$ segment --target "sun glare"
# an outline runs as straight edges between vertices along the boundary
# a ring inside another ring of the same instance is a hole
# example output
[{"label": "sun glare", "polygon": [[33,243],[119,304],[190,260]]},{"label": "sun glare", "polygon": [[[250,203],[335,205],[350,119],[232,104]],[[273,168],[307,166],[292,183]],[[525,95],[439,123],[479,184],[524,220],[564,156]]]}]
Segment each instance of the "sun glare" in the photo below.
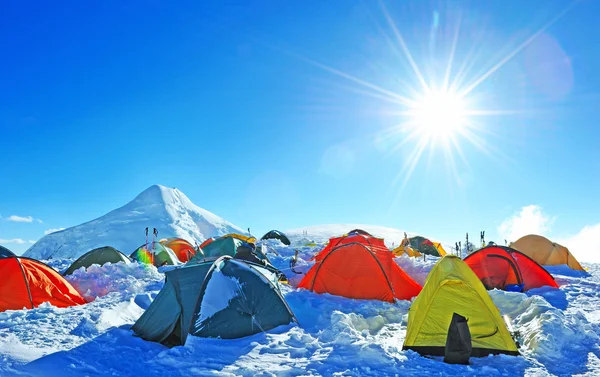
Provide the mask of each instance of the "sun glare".
[{"label": "sun glare", "polygon": [[466,124],[468,116],[465,101],[461,98],[459,94],[446,90],[431,91],[415,99],[414,106],[407,112],[411,119],[410,122],[415,129],[426,136],[438,139],[451,137],[461,130]]}]

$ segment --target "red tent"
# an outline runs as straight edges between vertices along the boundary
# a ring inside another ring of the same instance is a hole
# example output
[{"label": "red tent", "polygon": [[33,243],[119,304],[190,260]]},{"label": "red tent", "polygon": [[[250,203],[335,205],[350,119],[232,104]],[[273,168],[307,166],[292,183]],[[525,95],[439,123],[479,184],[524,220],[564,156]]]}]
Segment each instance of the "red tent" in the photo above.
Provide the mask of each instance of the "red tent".
[{"label": "red tent", "polygon": [[354,242],[363,244],[369,246],[374,246],[388,250],[383,241],[383,239],[375,237],[364,231],[359,229],[355,229],[342,236],[330,238],[329,242],[321,252],[315,255],[312,259],[318,261],[322,260],[324,256],[328,254],[332,249],[338,246]]},{"label": "red tent", "polygon": [[185,240],[181,238],[168,238],[160,241],[160,243],[174,251],[180,261],[185,263],[192,257],[196,254],[196,250],[192,244]]},{"label": "red tent", "polygon": [[57,307],[67,307],[86,303],[85,299],[55,270],[41,262],[24,257],[19,257],[2,252],[0,256],[0,275],[2,279],[0,286],[0,311],[11,310],[20,310],[24,308],[33,309],[45,301]]},{"label": "red tent", "polygon": [[558,287],[553,277],[542,267],[536,262],[522,253],[514,249],[507,247],[493,245],[481,249],[466,257],[464,261],[475,273],[486,287],[488,289],[506,289],[506,285],[522,285],[522,290],[525,291],[543,286]]},{"label": "red tent", "polygon": [[[298,286],[319,293],[327,293],[351,298],[364,299],[374,299],[391,302],[395,299],[409,299],[419,294],[421,287],[394,262],[393,255],[385,246],[369,245],[352,236],[357,242],[344,242],[328,250],[324,249],[318,256],[316,264],[308,271]],[[373,238],[369,241],[378,239]]]}]

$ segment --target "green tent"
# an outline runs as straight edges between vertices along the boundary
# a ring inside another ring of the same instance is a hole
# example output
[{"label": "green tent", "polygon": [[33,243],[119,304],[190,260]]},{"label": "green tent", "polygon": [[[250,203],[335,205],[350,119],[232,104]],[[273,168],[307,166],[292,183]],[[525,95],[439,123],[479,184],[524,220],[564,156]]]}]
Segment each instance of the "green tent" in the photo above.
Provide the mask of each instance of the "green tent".
[{"label": "green tent", "polygon": [[410,247],[415,250],[422,254],[426,254],[434,256],[439,257],[446,255],[446,253],[440,243],[433,242],[426,238],[421,236],[417,236],[409,238]]},{"label": "green tent", "polygon": [[83,267],[87,269],[90,265],[96,264],[101,266],[107,263],[117,263],[121,262],[130,263],[130,259],[119,251],[112,247],[108,246],[97,248],[90,251],[80,257],[64,272],[63,277],[72,274],[76,270]]},{"label": "green tent", "polygon": [[141,263],[152,264],[157,267],[165,265],[174,265],[179,264],[179,260],[173,251],[159,242],[153,242],[141,246],[129,256],[132,259]]},{"label": "green tent", "polygon": [[280,292],[276,274],[258,265],[245,263],[226,256],[188,265],[165,272],[166,281],[164,286],[150,306],[132,327],[134,333],[144,339],[172,346],[185,344],[188,334],[203,337],[215,337],[229,339],[247,336],[297,321]]},{"label": "green tent", "polygon": [[291,243],[288,237],[283,233],[277,230],[271,230],[262,237],[261,240],[273,239],[277,239],[281,241],[284,244],[289,246]]},{"label": "green tent", "polygon": [[[224,256],[228,256],[235,257],[238,247],[239,247],[246,242],[237,238],[229,236],[227,236],[216,239],[201,249],[204,255],[196,255],[189,260],[189,262],[196,263],[205,259],[206,258],[210,258]],[[266,255],[262,246],[255,248],[254,252],[260,259],[270,262]]]}]

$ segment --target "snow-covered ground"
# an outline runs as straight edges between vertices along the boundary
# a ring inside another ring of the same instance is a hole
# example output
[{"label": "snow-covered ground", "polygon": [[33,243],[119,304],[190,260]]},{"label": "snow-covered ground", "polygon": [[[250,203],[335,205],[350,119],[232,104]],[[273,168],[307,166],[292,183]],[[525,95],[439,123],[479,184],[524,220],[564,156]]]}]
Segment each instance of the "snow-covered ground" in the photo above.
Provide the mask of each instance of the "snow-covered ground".
[{"label": "snow-covered ground", "polygon": [[[600,376],[600,264],[587,264],[590,276],[559,266],[550,269],[561,285],[560,289],[536,289],[525,294],[497,291],[489,292],[502,313],[510,316],[516,329],[520,331],[523,357],[493,356],[477,359],[472,357],[470,366],[446,365],[439,358],[424,358],[413,352],[401,350],[406,330],[409,301],[400,301],[394,304],[322,295],[283,286],[284,297],[299,320],[299,325],[282,326],[268,332],[236,340],[204,339],[191,336],[185,346],[170,348],[135,337],[129,328],[147,307],[163,285],[164,275],[154,267],[135,263],[109,265],[77,271],[67,278],[91,303],[82,306],[60,309],[47,305],[31,310],[7,311],[0,314],[0,376],[221,376],[313,376],[453,375],[468,376],[518,376],[523,375]],[[421,284],[435,261],[400,257],[396,261]],[[285,247],[277,241],[269,241],[270,257],[274,264],[291,276],[288,263],[295,247]],[[305,271],[310,265],[307,260],[323,246],[301,248],[297,271]],[[64,260],[50,260],[52,265],[62,270],[69,264]]]}]

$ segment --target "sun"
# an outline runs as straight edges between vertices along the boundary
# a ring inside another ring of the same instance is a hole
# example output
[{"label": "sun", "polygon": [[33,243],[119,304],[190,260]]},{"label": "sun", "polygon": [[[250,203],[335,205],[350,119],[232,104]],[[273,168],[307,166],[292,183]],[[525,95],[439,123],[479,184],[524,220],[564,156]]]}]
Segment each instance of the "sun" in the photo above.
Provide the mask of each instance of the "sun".
[{"label": "sun", "polygon": [[407,112],[409,116],[409,124],[423,136],[435,139],[446,139],[454,136],[462,131],[466,127],[468,120],[468,111],[466,101],[457,93],[450,90],[443,90],[433,90],[414,98],[414,103]]}]

